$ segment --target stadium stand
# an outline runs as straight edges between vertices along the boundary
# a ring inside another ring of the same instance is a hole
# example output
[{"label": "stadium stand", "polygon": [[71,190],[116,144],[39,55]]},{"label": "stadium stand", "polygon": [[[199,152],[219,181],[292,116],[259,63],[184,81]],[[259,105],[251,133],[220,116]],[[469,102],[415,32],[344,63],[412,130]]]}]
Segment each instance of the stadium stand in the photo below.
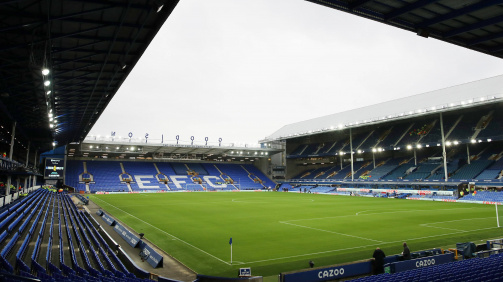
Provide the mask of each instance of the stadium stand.
[{"label": "stadium stand", "polygon": [[[47,281],[140,281],[123,263],[95,228],[85,213],[78,209],[66,193],[56,193],[43,189],[39,189],[24,198],[2,209],[0,215],[1,220],[0,249],[0,263],[4,272],[11,274],[17,274],[24,277],[36,278]],[[10,281],[18,281],[14,279]]]},{"label": "stadium stand", "polygon": [[[250,164],[219,164],[182,163],[150,162],[86,161],[87,169],[94,177],[94,183],[89,184],[90,192],[151,191],[204,190],[210,190],[221,189],[226,190],[247,189],[262,189],[276,186],[273,182],[258,169]],[[86,191],[84,184],[79,183],[79,175],[83,172],[84,162],[80,161],[68,161],[67,185],[75,188],[79,191]],[[127,177],[129,181],[124,181]]]},{"label": "stadium stand", "polygon": [[503,263],[503,254],[496,254],[491,256],[488,258],[478,258],[453,262],[444,264],[437,265],[391,274],[386,273],[352,280],[351,281],[359,282],[382,281],[389,281],[393,282],[398,281],[450,281],[457,282],[466,281],[470,282],[475,281],[501,281],[501,277],[503,277],[503,269],[501,266]]},{"label": "stadium stand", "polygon": [[474,201],[493,202],[503,202],[503,194],[502,192],[484,191],[477,191],[476,193],[472,193],[464,196],[458,201]]}]

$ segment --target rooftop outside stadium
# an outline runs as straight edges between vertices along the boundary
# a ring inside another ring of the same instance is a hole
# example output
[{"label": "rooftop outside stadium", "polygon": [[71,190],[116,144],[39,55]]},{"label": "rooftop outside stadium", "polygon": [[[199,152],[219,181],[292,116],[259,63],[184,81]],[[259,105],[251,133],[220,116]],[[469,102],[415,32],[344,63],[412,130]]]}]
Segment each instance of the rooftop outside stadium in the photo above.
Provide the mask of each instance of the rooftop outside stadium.
[{"label": "rooftop outside stadium", "polygon": [[[42,1],[26,0],[1,3],[0,83],[0,272],[0,280],[19,281],[221,281],[328,281],[337,279],[364,281],[500,281],[503,241],[501,229],[503,194],[503,74],[350,110],[338,106],[336,113],[309,119],[297,111],[298,121],[289,122],[255,144],[185,134],[140,134],[136,131],[120,136],[113,129],[109,136],[90,134],[116,95],[121,97],[123,88],[137,89],[129,83],[141,67],[140,60],[161,36],[162,29],[181,7],[178,0],[98,1]],[[497,1],[382,1],[311,1],[307,4],[322,11],[375,21],[420,37],[438,39],[443,44],[502,59],[501,4]],[[185,116],[169,115],[179,103],[165,105],[163,116],[149,119],[149,126],[195,127],[198,98],[169,93],[168,97],[184,96]],[[215,113],[229,113],[224,119],[232,119],[235,108],[221,105],[205,105]],[[122,109],[132,118],[157,111],[138,112],[130,107],[141,105],[141,99]],[[266,100],[259,109],[279,113],[292,110],[286,105],[274,109]],[[241,132],[222,121],[209,131]],[[382,266],[373,253],[378,247],[387,255]],[[317,103],[336,104],[343,101],[321,99]],[[403,251],[406,244],[412,253],[410,260]],[[116,117],[121,125],[136,122]],[[156,104],[165,104],[159,96]]]}]

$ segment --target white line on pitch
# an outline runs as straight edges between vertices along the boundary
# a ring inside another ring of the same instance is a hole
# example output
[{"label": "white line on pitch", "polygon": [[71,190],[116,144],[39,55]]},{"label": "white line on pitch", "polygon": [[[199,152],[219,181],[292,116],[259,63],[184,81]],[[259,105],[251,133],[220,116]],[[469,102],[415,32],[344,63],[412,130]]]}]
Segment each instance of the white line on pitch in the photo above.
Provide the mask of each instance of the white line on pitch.
[{"label": "white line on pitch", "polygon": [[431,226],[428,224],[421,224],[420,226],[431,228],[435,228],[448,230],[457,231],[461,231],[463,230],[449,228],[443,227]]},{"label": "white line on pitch", "polygon": [[295,224],[282,221],[279,222],[281,223],[298,227],[310,229],[319,231],[326,232],[334,234],[350,237],[367,240],[371,241],[378,242],[382,243],[383,241],[376,240],[362,237],[346,234],[332,231],[321,229],[311,227],[300,225]]},{"label": "white line on pitch", "polygon": [[354,247],[341,249],[325,251],[312,253],[305,254],[299,255],[290,256],[278,258],[268,259],[255,261],[242,263],[245,264],[249,264],[262,262],[279,260],[293,258],[307,256],[317,255],[327,253],[356,249],[369,247],[373,246],[377,246],[380,244],[370,244],[372,245],[367,245]]},{"label": "white line on pitch", "polygon": [[429,236],[414,238],[397,240],[397,241],[386,242],[382,242],[379,244],[374,244],[354,247],[341,249],[332,250],[312,253],[297,255],[283,257],[270,259],[261,260],[242,263],[245,264],[249,264],[263,262],[280,260],[293,258],[309,256],[336,252],[356,249],[369,247],[376,246],[380,246],[399,243],[406,241],[411,241],[429,238],[435,237],[439,237],[449,235],[485,230],[499,228],[497,227],[492,227],[490,228],[486,228],[466,231],[462,231],[458,232],[444,234]]},{"label": "white line on pitch", "polygon": [[163,233],[164,233],[189,246],[206,254],[216,259],[221,262],[225,263],[225,264],[229,265],[231,264],[227,262],[203,250],[197,247],[196,247],[189,243],[180,239],[177,237],[153,225],[129,213],[105,201],[101,199],[95,198],[97,199],[104,202],[109,205],[121,211],[130,216],[135,218],[140,221],[144,222],[145,224],[149,225]]},{"label": "white line on pitch", "polygon": [[[393,211],[387,212],[369,213],[362,214],[366,216],[371,215],[390,214],[394,213],[411,212],[416,212],[421,211],[419,212],[430,211],[435,211],[448,210],[467,209],[474,209],[472,208],[455,208],[453,209],[446,209],[426,210],[409,210]],[[309,220],[313,220],[328,219],[336,218],[351,217],[356,215],[354,214],[348,214],[350,215],[345,215],[329,217],[310,218],[308,219],[296,219],[284,221],[283,222],[305,221]]]}]

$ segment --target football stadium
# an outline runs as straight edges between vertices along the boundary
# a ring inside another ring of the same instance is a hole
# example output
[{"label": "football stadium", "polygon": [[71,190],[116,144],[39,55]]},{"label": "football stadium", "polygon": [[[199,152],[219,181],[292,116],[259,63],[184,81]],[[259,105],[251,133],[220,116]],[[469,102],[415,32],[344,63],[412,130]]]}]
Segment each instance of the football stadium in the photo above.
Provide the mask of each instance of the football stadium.
[{"label": "football stadium", "polygon": [[[89,133],[165,22],[176,10],[177,0],[94,1],[18,0],[0,2],[0,60],[0,153],[0,276],[2,281],[416,281],[501,281],[503,270],[503,120],[503,74],[419,94],[412,89],[407,97],[305,120],[284,125],[251,147],[211,140],[151,139],[132,135],[93,136]],[[503,1],[397,0],[308,0],[313,4],[391,27],[498,58],[503,58]]]}]

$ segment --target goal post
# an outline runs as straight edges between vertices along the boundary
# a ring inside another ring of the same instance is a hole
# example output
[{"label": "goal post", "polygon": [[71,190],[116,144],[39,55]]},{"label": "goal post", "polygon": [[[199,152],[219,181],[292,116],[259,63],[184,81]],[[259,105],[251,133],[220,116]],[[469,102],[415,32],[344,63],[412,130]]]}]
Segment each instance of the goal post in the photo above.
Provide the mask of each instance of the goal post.
[{"label": "goal post", "polygon": [[205,184],[198,184],[188,183],[190,184],[186,184],[185,187],[186,190],[197,191],[207,191],[207,185]]}]

